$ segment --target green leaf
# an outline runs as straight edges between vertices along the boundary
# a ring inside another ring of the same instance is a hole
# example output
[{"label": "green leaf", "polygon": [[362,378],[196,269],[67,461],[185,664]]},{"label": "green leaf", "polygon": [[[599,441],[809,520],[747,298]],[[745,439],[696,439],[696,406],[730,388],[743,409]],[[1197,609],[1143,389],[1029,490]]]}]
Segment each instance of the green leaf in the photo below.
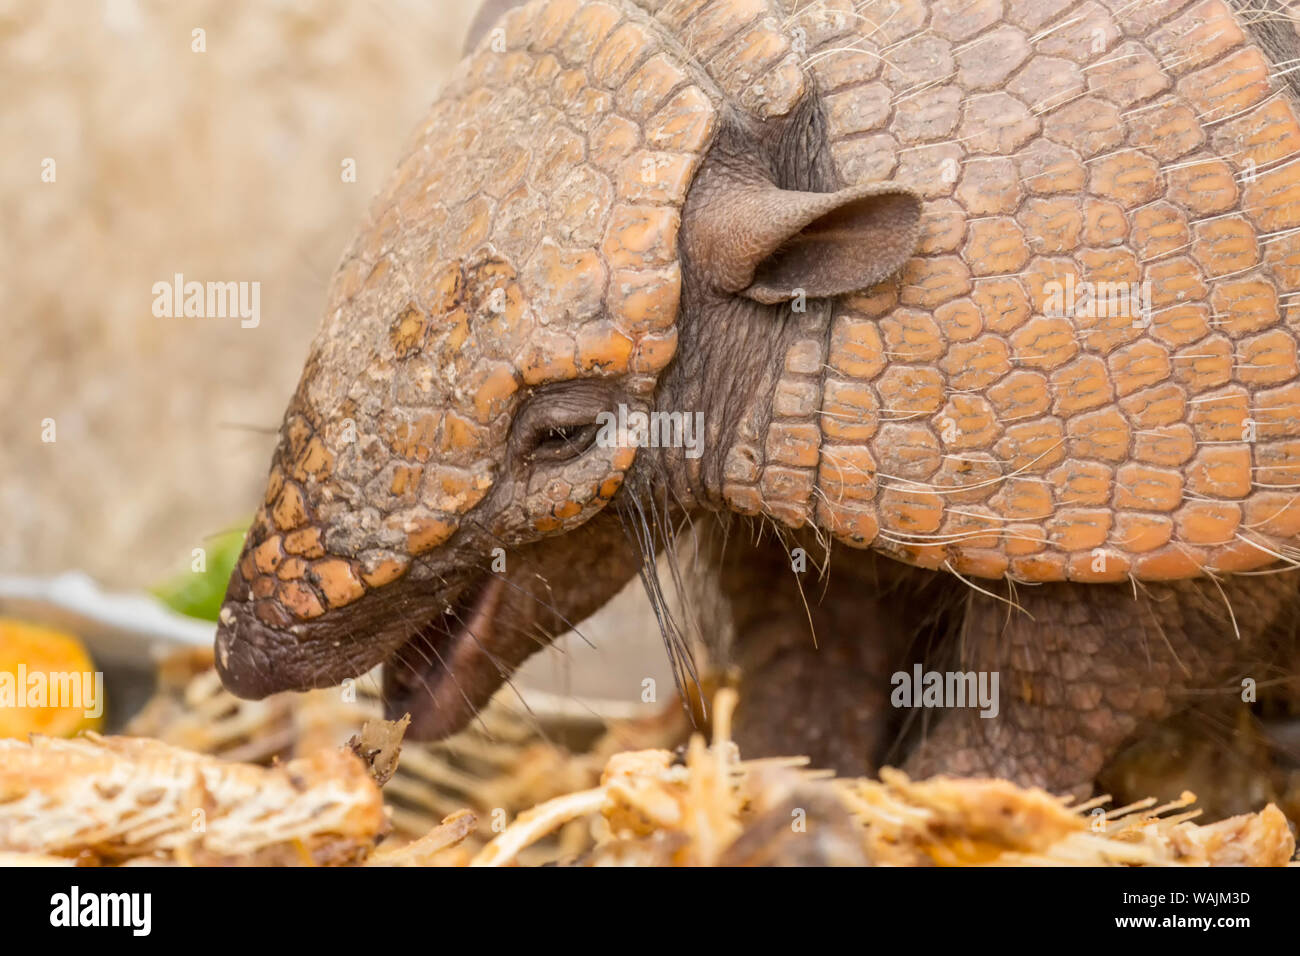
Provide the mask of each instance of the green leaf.
[{"label": "green leaf", "polygon": [[203,571],[186,570],[152,589],[152,593],[172,609],[184,615],[216,622],[231,575],[241,553],[246,531],[239,530],[218,533],[206,539],[203,546]]}]

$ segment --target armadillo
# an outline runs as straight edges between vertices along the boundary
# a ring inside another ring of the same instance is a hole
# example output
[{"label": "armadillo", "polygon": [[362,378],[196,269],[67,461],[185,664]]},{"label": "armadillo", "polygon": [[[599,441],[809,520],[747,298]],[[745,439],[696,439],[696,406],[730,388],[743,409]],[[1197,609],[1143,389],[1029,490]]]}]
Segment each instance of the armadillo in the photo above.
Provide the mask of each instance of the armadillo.
[{"label": "armadillo", "polygon": [[[1086,787],[1120,746],[1205,693],[1236,694],[1293,673],[1296,546],[1300,528],[1300,319],[1300,101],[1292,84],[1300,43],[1286,4],[1197,0],[537,0],[489,4],[478,16],[467,54],[421,124],[336,270],[323,322],[284,420],[268,483],[222,609],[215,650],[224,683],[241,697],[335,685],[384,664],[383,695],[419,736],[440,737],[464,725],[530,654],[595,611],[646,569],[684,520],[722,530],[703,551],[729,607],[742,689],[736,731],[743,751],[809,753],[817,763],[860,771],[890,760],[916,773],[996,774],[1056,789]],[[934,661],[1000,678],[993,715],[943,699],[933,712],[893,701],[891,674]],[[690,677],[691,658],[671,639],[675,667]]]}]

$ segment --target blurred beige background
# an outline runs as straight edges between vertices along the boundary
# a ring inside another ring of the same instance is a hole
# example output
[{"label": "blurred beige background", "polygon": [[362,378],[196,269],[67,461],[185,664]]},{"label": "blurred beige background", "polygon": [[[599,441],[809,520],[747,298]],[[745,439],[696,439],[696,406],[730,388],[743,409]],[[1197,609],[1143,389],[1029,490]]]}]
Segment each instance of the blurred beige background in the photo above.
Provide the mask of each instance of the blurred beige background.
[{"label": "blurred beige background", "polygon": [[[323,308],[327,280],[362,212],[455,61],[476,1],[445,0],[0,0],[0,488],[0,572],[34,574],[82,568],[109,586],[140,589],[189,566],[191,551],[213,532],[243,525],[261,494],[276,430]],[[585,686],[584,673],[623,672],[615,693],[630,696],[663,656],[635,589],[586,633],[599,635],[600,653],[581,652],[585,664],[538,662],[534,670]],[[261,324],[243,330],[237,319],[154,318],[152,285],[179,273],[198,281],[260,281]],[[42,421],[55,419],[57,442],[42,443]],[[342,181],[342,163],[355,159],[356,183]],[[42,182],[44,160],[54,160],[55,182]],[[195,29],[204,30],[205,52],[193,52]]]},{"label": "blurred beige background", "polygon": [[[5,331],[0,352],[0,569],[45,573],[79,566],[109,584],[143,586],[185,566],[204,536],[245,520],[260,493],[279,421],[323,308],[326,282],[355,224],[455,59],[473,8],[467,0],[21,0],[0,4],[0,250]],[[179,272],[195,280],[260,281],[262,321],[257,329],[242,329],[236,319],[154,318],[152,285]],[[42,420],[55,419],[57,442],[41,443]],[[341,163],[355,159],[357,183],[342,182]],[[55,160],[56,182],[41,182],[44,159]],[[195,28],[205,30],[206,52],[191,51]]]}]

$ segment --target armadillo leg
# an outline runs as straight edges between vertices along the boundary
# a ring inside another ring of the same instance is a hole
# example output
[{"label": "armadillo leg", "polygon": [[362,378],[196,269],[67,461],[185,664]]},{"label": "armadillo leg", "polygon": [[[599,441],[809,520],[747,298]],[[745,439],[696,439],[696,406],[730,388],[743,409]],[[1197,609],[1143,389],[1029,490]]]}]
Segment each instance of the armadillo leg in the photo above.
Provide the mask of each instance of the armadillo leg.
[{"label": "armadillo leg", "polygon": [[730,662],[740,673],[740,699],[734,731],[743,756],[807,755],[815,766],[857,776],[874,770],[893,737],[896,715],[889,705],[889,675],[897,669],[917,629],[916,613],[934,601],[902,599],[901,594],[915,594],[909,576],[920,574],[932,590],[948,583],[867,553],[838,554],[829,581],[820,580],[814,568],[802,574],[792,571],[790,555],[778,543],[756,549],[734,549],[735,559],[725,564],[721,578],[724,591],[731,599],[734,636]]},{"label": "armadillo leg", "polygon": [[830,767],[843,774],[860,775],[875,767],[889,717],[887,674],[890,666],[884,640],[853,641],[834,636],[828,631],[818,631],[816,645],[807,619],[798,608],[788,607],[767,618],[752,621],[737,646],[737,663],[741,672],[740,703],[736,717],[735,738],[745,756],[807,755],[815,767]]},{"label": "armadillo leg", "polygon": [[1296,587],[1280,587],[1276,576],[1146,585],[1048,585],[1018,589],[1016,600],[1023,612],[981,595],[972,595],[961,643],[959,669],[999,673],[1000,704],[996,717],[982,717],[973,709],[930,712],[929,726],[904,766],[912,774],[995,775],[1057,791],[1087,791],[1104,764],[1143,728],[1211,696],[1240,702],[1244,678],[1263,683],[1294,664],[1288,633],[1294,618]]}]

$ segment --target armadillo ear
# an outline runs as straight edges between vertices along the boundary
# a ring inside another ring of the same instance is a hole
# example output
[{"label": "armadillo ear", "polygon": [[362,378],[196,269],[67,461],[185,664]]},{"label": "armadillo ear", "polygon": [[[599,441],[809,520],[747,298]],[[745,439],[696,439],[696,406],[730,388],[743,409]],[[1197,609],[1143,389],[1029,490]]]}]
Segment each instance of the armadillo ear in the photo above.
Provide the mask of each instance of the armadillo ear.
[{"label": "armadillo ear", "polygon": [[921,198],[907,188],[887,183],[865,184],[830,193],[813,193],[780,189],[768,182],[752,179],[742,182],[730,181],[728,190],[710,190],[709,201],[692,211],[692,249],[705,256],[704,268],[722,290],[768,304],[789,301],[801,294],[811,298],[829,297],[863,290],[897,272],[915,251],[920,237]]}]

